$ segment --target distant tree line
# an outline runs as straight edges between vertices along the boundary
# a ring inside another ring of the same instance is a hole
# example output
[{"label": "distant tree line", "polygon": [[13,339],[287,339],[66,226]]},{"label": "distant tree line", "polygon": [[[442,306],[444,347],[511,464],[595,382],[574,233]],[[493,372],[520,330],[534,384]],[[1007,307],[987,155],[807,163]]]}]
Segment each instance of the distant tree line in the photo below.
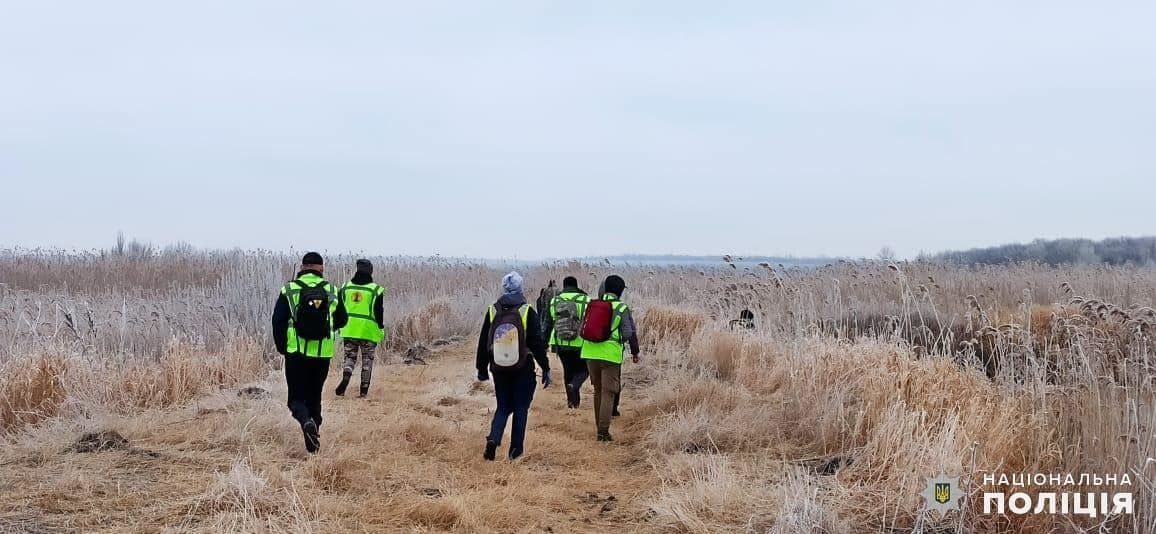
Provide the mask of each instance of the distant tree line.
[{"label": "distant tree line", "polygon": [[1156,266],[1156,237],[1123,237],[1096,241],[1085,239],[1062,239],[1050,240],[1038,239],[1026,244],[1011,244],[994,247],[940,253],[932,259],[960,265],[999,265],[1019,263],[1039,263],[1053,266],[1102,264],[1115,265],[1141,265]]}]

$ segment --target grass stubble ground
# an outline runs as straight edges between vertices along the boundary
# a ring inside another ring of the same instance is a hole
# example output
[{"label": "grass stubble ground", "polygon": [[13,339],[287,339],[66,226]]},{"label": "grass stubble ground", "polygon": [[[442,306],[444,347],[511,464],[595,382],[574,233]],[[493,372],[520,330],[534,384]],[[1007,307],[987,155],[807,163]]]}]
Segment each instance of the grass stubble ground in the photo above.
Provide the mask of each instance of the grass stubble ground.
[{"label": "grass stubble ground", "polygon": [[[537,392],[531,415],[526,455],[518,461],[483,462],[481,452],[493,407],[492,385],[475,383],[470,348],[460,344],[444,348],[424,365],[379,364],[369,398],[336,397],[327,385],[322,452],[307,457],[299,432],[284,406],[284,383],[277,374],[253,385],[269,393],[243,396],[234,387],[175,409],[158,409],[127,417],[111,417],[81,424],[62,420],[43,426],[0,452],[0,531],[250,531],[345,532],[462,530],[467,531],[585,532],[645,529],[648,510],[643,498],[658,483],[638,435],[639,413],[628,408],[616,424],[619,442],[608,445],[593,441],[593,418],[588,409],[568,410],[558,385]],[[78,436],[94,432],[119,433],[127,442],[102,443],[82,451],[76,447]]]}]

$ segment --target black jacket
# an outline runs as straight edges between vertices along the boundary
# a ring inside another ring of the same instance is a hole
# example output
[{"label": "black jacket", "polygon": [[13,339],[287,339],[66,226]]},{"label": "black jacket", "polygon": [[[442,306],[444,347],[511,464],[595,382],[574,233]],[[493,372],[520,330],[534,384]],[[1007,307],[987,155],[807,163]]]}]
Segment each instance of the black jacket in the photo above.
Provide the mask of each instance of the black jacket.
[{"label": "black jacket", "polygon": [[[272,334],[277,352],[283,355],[287,355],[287,332],[292,316],[288,299],[284,294],[279,294],[276,301],[272,317]],[[339,302],[336,310],[333,315],[333,322],[332,329],[336,330],[345,326],[349,320],[339,291]],[[319,271],[308,270],[297,273],[298,278],[307,273],[311,273],[319,276],[323,276]]]},{"label": "black jacket", "polygon": [[[375,320],[378,326],[384,329],[384,323],[383,302],[384,298],[377,298],[374,303],[373,310]],[[350,282],[354,284],[363,285],[368,284],[373,282],[372,275],[359,272],[353,276]]]},{"label": "black jacket", "polygon": [[[550,369],[546,349],[546,343],[541,334],[539,315],[534,308],[530,307],[527,316],[527,322],[525,334],[527,346],[533,357],[521,372],[534,372],[534,360],[548,373]],[[488,379],[489,373],[492,368],[492,348],[490,344],[491,327],[488,309],[484,317],[478,343],[476,358],[476,366],[479,378]],[[516,308],[526,303],[522,295],[505,295],[496,302],[500,309]]]}]

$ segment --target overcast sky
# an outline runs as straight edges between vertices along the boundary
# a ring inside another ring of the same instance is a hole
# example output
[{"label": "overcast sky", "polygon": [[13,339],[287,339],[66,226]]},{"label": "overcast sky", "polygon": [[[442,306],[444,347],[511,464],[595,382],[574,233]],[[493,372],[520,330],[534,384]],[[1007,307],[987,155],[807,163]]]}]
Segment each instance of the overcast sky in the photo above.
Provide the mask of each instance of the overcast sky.
[{"label": "overcast sky", "polygon": [[727,2],[542,2],[30,1],[0,0],[0,246],[84,248],[111,246],[117,231],[156,243],[183,241],[205,247],[288,248],[527,259],[622,252],[871,255],[887,244],[903,255],[1048,237],[1156,235],[1156,2],[1021,1]]}]

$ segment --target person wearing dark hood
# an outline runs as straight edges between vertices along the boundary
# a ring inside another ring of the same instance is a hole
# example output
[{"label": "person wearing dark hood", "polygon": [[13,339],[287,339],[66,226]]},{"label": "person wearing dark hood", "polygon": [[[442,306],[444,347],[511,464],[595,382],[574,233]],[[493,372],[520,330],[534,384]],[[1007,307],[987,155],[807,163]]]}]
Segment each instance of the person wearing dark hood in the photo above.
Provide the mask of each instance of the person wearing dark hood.
[{"label": "person wearing dark hood", "polygon": [[576,277],[568,276],[564,278],[562,291],[552,299],[542,313],[543,323],[543,336],[548,339],[549,346],[562,363],[568,408],[578,408],[580,404],[580,391],[588,376],[587,364],[581,359],[581,348],[584,342],[580,336],[581,326],[590,300],[585,291],[579,288]]},{"label": "person wearing dark hood", "polygon": [[748,309],[742,309],[738,319],[734,319],[729,322],[729,326],[731,330],[735,330],[739,329],[746,330],[755,330],[754,313]]},{"label": "person wearing dark hood", "polygon": [[557,289],[555,280],[551,279],[548,283],[548,285],[540,290],[538,298],[536,299],[535,308],[541,314],[543,314],[543,320],[545,319],[544,315],[545,315],[553,298],[559,294],[559,290]]},{"label": "person wearing dark hood", "polygon": [[518,458],[524,453],[524,440],[530,407],[536,386],[535,361],[543,369],[542,382],[544,388],[552,384],[545,343],[542,337],[537,311],[526,303],[523,293],[523,279],[519,273],[511,272],[502,279],[503,295],[487,310],[480,333],[476,357],[477,378],[481,381],[488,381],[492,372],[497,403],[483,457],[490,462],[494,460],[509,418],[514,417],[508,455],[512,461]]},{"label": "person wearing dark hood", "polygon": [[383,312],[384,288],[373,281],[373,264],[368,259],[357,259],[356,264],[356,272],[352,279],[342,287],[341,298],[348,315],[348,323],[341,331],[344,347],[344,362],[342,379],[335,391],[336,395],[343,396],[348,386],[357,363],[359,352],[362,360],[359,397],[363,398],[367,396],[370,385],[376,348],[385,338]]},{"label": "person wearing dark hood", "polygon": [[609,431],[612,415],[616,410],[616,396],[621,392],[621,367],[624,360],[623,353],[628,344],[634,363],[639,363],[639,346],[635,324],[630,308],[620,299],[626,288],[624,280],[616,275],[610,275],[603,283],[603,293],[600,299],[590,302],[581,333],[584,340],[580,355],[586,361],[590,378],[595,390],[594,402],[597,437],[599,441],[613,441]]},{"label": "person wearing dark hood", "polygon": [[288,395],[287,406],[301,427],[308,453],[316,453],[320,446],[320,429],[322,422],[322,392],[336,344],[337,331],[346,325],[348,317],[339,295],[332,285],[323,278],[324,264],[322,256],[314,251],[304,255],[299,273],[281,289],[272,316],[272,334],[277,351],[284,356]]}]

